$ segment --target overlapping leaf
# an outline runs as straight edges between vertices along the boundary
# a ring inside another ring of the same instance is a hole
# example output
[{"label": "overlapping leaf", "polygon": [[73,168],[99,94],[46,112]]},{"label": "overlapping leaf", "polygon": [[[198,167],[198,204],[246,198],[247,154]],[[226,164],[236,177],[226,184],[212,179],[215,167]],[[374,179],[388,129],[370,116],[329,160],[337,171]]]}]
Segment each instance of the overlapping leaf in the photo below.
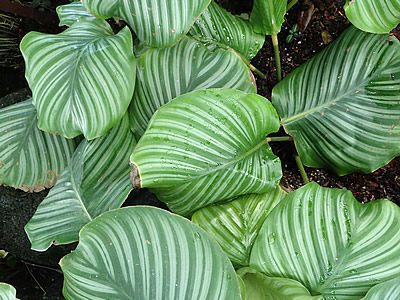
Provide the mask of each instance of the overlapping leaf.
[{"label": "overlapping leaf", "polygon": [[37,126],[37,114],[30,98],[26,101],[0,109],[0,184],[11,186],[26,191],[40,191],[46,188],[52,187],[60,174],[68,164],[76,145],[73,140],[68,140],[62,137],[40,131]]},{"label": "overlapping leaf", "polygon": [[8,284],[0,282],[0,300],[16,300],[16,291],[14,287]]},{"label": "overlapping leaf", "polygon": [[345,190],[322,188],[315,183],[311,183],[288,195],[268,216],[254,244],[251,254],[250,265],[269,276],[290,278],[300,282],[314,295],[321,295],[326,298],[333,297],[337,299],[360,299],[376,284],[392,279],[400,275],[400,208],[387,200],[374,201],[363,205],[356,201],[350,192]]},{"label": "overlapping leaf", "polygon": [[254,32],[253,26],[250,22],[243,19],[230,13],[213,1],[205,11],[196,21],[190,31],[190,35],[204,42],[215,42],[224,44],[234,49],[249,60],[253,58],[263,46],[265,38],[264,34],[258,34]]},{"label": "overlapping leaf", "polygon": [[166,47],[171,46],[181,39],[187,33],[194,22],[207,7],[212,0],[114,0],[110,1],[98,0],[84,0],[83,3],[92,14],[102,18],[119,17],[128,23],[135,32],[140,41],[152,47]]},{"label": "overlapping leaf", "polygon": [[58,16],[60,20],[59,26],[70,26],[74,23],[80,20],[80,18],[84,18],[95,19],[95,17],[89,13],[81,2],[74,2],[64,5],[58,6],[56,10]]},{"label": "overlapping leaf", "polygon": [[234,265],[241,266],[248,266],[249,262],[251,249],[260,229],[268,215],[279,202],[285,196],[285,192],[278,187],[273,191],[262,194],[251,194],[242,196],[226,204],[209,206],[201,209],[194,213],[191,220],[213,236],[227,254]]},{"label": "overlapping leaf", "polygon": [[373,33],[388,33],[395,28],[400,22],[400,0],[384,0],[380,1],[372,0],[346,0],[345,12],[351,23],[361,30]]},{"label": "overlapping leaf", "polygon": [[120,206],[126,198],[131,190],[131,186],[129,178],[130,169],[129,162],[129,156],[135,143],[134,137],[130,131],[128,116],[126,117],[105,136],[90,142],[83,141],[74,154],[71,164],[63,173],[55,186],[40,205],[34,215],[25,228],[32,245],[32,249],[43,251],[50,247],[52,243],[59,244],[66,244],[77,240],[79,231],[81,227],[103,212]]},{"label": "overlapping leaf", "polygon": [[152,119],[146,132],[140,140],[131,157],[133,168],[133,184],[138,187],[145,187],[153,189],[159,199],[163,201],[176,213],[187,215],[204,206],[248,193],[262,193],[274,189],[282,176],[280,161],[272,152],[266,141],[266,135],[278,130],[279,122],[275,111],[269,101],[260,96],[230,89],[208,89],[189,93],[178,97],[158,110]]},{"label": "overlapping leaf", "polygon": [[131,34],[128,27],[121,30],[118,34],[114,35],[110,26],[104,20],[82,20],[71,25],[69,29],[56,35],[31,32],[24,37],[21,43],[21,48],[26,64],[26,77],[33,94],[33,103],[38,112],[38,122],[39,128],[52,133],[58,133],[71,138],[83,133],[87,139],[97,138],[103,135],[122,118],[127,109],[133,94],[135,79],[135,60],[133,55]]},{"label": "overlapping leaf", "polygon": [[178,96],[185,93],[200,89],[220,87],[233,88],[239,89],[248,92],[256,92],[256,90],[251,72],[239,57],[230,51],[219,49],[211,51],[201,44],[190,38],[185,38],[172,48],[162,49],[151,49],[141,55],[138,61],[137,79],[136,88],[130,109],[131,124],[136,135],[141,136],[146,129],[149,121],[152,116],[158,108]]},{"label": "overlapping leaf", "polygon": [[281,278],[275,277],[276,278],[269,277],[250,268],[242,268],[237,272],[243,281],[244,285],[244,295],[243,300],[315,300],[323,300],[322,296],[311,296],[307,289],[297,281],[285,278]]},{"label": "overlapping leaf", "polygon": [[250,18],[250,22],[253,24],[255,32],[266,35],[271,35],[279,33],[281,31],[281,27],[284,21],[284,17],[286,13],[287,7],[287,0],[255,0],[253,5],[253,9]]},{"label": "overlapping leaf", "polygon": [[367,294],[362,300],[395,300],[400,299],[400,277],[398,277],[393,279],[375,286],[370,289]]},{"label": "overlapping leaf", "polygon": [[120,209],[105,213],[84,227],[80,233],[80,241],[76,250],[62,259],[60,263],[65,277],[63,294],[68,299],[174,299],[178,300],[195,299],[203,300],[210,299],[229,299],[236,300],[240,299],[238,285],[235,272],[228,258],[222,251],[216,242],[212,241],[205,232],[187,220],[157,208],[139,206]]},{"label": "overlapping leaf", "polygon": [[374,35],[360,31],[353,27],[349,29],[336,41],[326,49],[293,72],[273,89],[272,101],[282,119],[282,123],[288,133],[294,137],[297,149],[304,163],[312,167],[323,167],[331,169],[340,175],[358,171],[371,172],[384,165],[400,153],[400,44],[397,39],[383,35]]}]

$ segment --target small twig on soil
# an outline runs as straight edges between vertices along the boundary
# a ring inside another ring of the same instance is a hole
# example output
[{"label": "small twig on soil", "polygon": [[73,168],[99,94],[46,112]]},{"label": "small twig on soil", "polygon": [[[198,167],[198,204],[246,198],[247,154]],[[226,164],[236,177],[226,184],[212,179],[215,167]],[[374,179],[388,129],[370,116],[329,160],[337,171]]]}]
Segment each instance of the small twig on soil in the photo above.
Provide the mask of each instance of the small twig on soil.
[{"label": "small twig on soil", "polygon": [[279,47],[279,42],[277,34],[274,34],[270,37],[272,37],[272,41],[274,50],[275,60],[277,76],[277,80],[280,81],[281,81],[282,77],[281,64],[280,52]]},{"label": "small twig on soil", "polygon": [[308,184],[310,182],[307,175],[300,157],[297,153],[295,156],[295,160],[301,175],[302,179],[304,183],[304,184]]},{"label": "small twig on soil", "polygon": [[56,268],[51,267],[37,264],[33,263],[23,260],[20,261],[26,265],[29,265],[33,267],[44,269],[50,270],[58,273],[62,274],[62,271]]},{"label": "small twig on soil", "polygon": [[26,263],[24,263],[24,264],[30,275],[34,280],[38,286],[42,291],[45,296],[46,294],[46,292],[39,282],[35,277],[31,271]]},{"label": "small twig on soil", "polygon": [[290,136],[281,136],[279,137],[269,137],[266,139],[268,143],[269,142],[284,142],[293,141],[293,138]]}]

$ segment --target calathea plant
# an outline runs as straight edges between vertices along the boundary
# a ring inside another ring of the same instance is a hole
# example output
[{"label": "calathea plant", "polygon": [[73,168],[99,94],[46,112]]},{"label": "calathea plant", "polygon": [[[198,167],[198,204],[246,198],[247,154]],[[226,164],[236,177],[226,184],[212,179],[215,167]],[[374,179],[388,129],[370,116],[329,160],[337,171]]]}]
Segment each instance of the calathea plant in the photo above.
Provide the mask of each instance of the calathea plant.
[{"label": "calathea plant", "polygon": [[[257,94],[250,61],[263,44],[265,34],[278,34],[288,3],[274,11],[271,1],[256,1],[251,23],[233,15],[208,0],[170,0],[112,1],[86,0],[59,7],[60,25],[69,27],[59,34],[30,33],[20,42],[33,99],[0,110],[0,179],[3,184],[30,191],[53,187],[25,228],[34,250],[43,251],[53,245],[79,241],[76,250],[64,257],[60,264],[65,277],[63,293],[66,299],[359,299],[399,298],[398,282],[400,275],[400,208],[385,199],[362,205],[347,190],[323,188],[312,182],[296,191],[285,191],[279,184],[282,176],[281,163],[268,144],[272,142],[293,140],[301,159],[307,166],[327,168],[340,175],[376,170],[400,154],[400,45],[397,39],[387,34],[376,35],[351,27],[332,44],[290,74],[274,87],[271,101]],[[145,206],[120,208],[132,188],[150,188],[173,212]],[[129,25],[115,33],[105,18],[118,17]],[[0,296],[15,293],[9,286],[0,285]],[[265,22],[275,25],[271,33],[253,31],[267,26]],[[281,126],[291,136],[275,136]]]}]

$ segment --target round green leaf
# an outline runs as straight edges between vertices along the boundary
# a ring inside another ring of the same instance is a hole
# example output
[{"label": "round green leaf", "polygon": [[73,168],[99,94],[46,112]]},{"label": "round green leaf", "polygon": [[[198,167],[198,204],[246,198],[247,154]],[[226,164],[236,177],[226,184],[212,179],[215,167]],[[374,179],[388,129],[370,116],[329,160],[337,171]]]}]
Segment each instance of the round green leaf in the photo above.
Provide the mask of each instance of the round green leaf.
[{"label": "round green leaf", "polygon": [[368,173],[380,168],[400,153],[400,44],[398,40],[389,36],[368,34],[353,27],[349,29],[327,48],[290,74],[273,89],[272,101],[282,119],[281,123],[289,134],[293,136],[298,151],[304,164],[311,167],[322,167],[331,169],[340,175],[358,171]]},{"label": "round green leaf", "polygon": [[242,60],[236,55],[230,51],[219,49],[213,51],[209,50],[201,44],[190,38],[185,38],[172,48],[162,49],[151,49],[142,54],[138,60],[137,77],[136,88],[130,108],[130,115],[132,127],[135,133],[138,137],[142,135],[146,129],[149,121],[157,109],[179,95],[196,90],[217,87],[235,88],[247,92],[256,92],[256,90],[251,72]]},{"label": "round green leaf", "polygon": [[279,186],[273,191],[262,194],[252,194],[241,196],[234,200],[226,204],[208,206],[195,212],[192,217],[192,221],[197,224],[213,236],[227,254],[234,265],[239,266],[248,266],[249,262],[251,249],[261,227],[268,215],[286,194]]},{"label": "round green leaf", "polygon": [[237,272],[244,284],[245,296],[241,298],[244,300],[313,300],[322,300],[323,296],[311,296],[307,289],[297,281],[285,278],[274,277],[276,278],[269,277],[250,268],[246,267],[239,270]]},{"label": "round green leaf", "polygon": [[234,49],[245,57],[250,60],[255,56],[262,47],[265,39],[265,35],[255,33],[253,26],[250,22],[243,19],[230,13],[213,1],[201,16],[195,22],[189,33],[192,36],[204,42],[215,42],[224,44]]},{"label": "round green leaf", "polygon": [[81,19],[79,18],[84,18],[95,19],[95,17],[89,13],[81,2],[74,2],[64,5],[58,6],[56,10],[58,16],[60,20],[59,26],[70,26],[76,22],[77,22]]},{"label": "round green leaf", "polygon": [[70,138],[83,134],[89,140],[102,136],[121,119],[127,109],[133,94],[135,82],[135,59],[133,55],[131,32],[127,26],[114,36],[111,26],[103,20],[81,20],[62,33],[56,35],[31,32],[24,37],[21,43],[21,48],[26,64],[26,77],[33,94],[33,103],[38,112],[38,124],[40,129],[53,133],[58,133]]},{"label": "round green leaf", "polygon": [[178,97],[158,110],[153,117],[147,130],[140,140],[131,157],[133,166],[132,179],[134,186],[152,189],[161,201],[165,202],[177,214],[188,215],[202,207],[248,193],[262,193],[274,189],[282,176],[280,161],[273,153],[266,141],[266,135],[279,130],[279,122],[275,111],[270,102],[261,96],[230,89],[212,89],[192,92]]},{"label": "round green leaf", "polygon": [[352,24],[361,30],[373,33],[388,33],[395,28],[400,22],[400,0],[383,0],[379,1],[373,0],[347,0],[344,8],[346,15]]},{"label": "round green leaf", "polygon": [[194,22],[207,7],[212,0],[113,0],[109,1],[99,0],[84,0],[83,3],[90,12],[96,16],[104,18],[119,17],[128,23],[136,34],[140,41],[152,47],[166,47],[171,46],[183,37],[187,33]]},{"label": "round green leaf", "polygon": [[367,294],[362,300],[396,300],[400,299],[400,277],[398,277],[393,279],[377,285],[373,287],[369,290]]},{"label": "round green leaf", "polygon": [[106,135],[93,141],[83,141],[74,154],[71,163],[61,176],[57,183],[40,205],[32,218],[25,227],[28,236],[34,250],[43,251],[49,248],[53,244],[67,244],[78,240],[78,234],[81,227],[103,212],[120,207],[132,189],[129,178],[130,169],[129,162],[129,156],[135,144],[135,140],[130,130],[128,117],[126,117]]},{"label": "round green leaf", "polygon": [[28,100],[0,109],[0,184],[9,186],[30,192],[37,191],[52,187],[61,173],[68,164],[76,145],[74,141],[40,131],[37,126],[37,114],[30,98]]},{"label": "round green leaf", "polygon": [[308,288],[313,295],[321,294],[327,299],[361,299],[372,286],[399,276],[400,272],[400,208],[390,201],[382,200],[371,202],[364,205],[356,201],[351,192],[346,190],[323,188],[315,183],[311,183],[288,195],[268,216],[253,246],[250,261],[251,266],[269,276],[290,278],[298,281]]},{"label": "round green leaf", "polygon": [[16,291],[14,287],[8,284],[0,282],[0,300],[16,300]]},{"label": "round green leaf", "polygon": [[282,25],[284,21],[284,17],[286,13],[287,7],[287,0],[254,0],[253,9],[250,18],[250,22],[253,24],[255,32],[266,35],[273,35],[279,33],[281,30]]},{"label": "round green leaf", "polygon": [[240,300],[240,295],[236,275],[230,261],[220,248],[217,243],[210,239],[206,233],[186,219],[157,208],[138,206],[120,209],[105,213],[84,227],[80,233],[80,241],[76,250],[62,259],[60,263],[65,277],[63,294],[68,299],[174,299],[178,300],[195,299],[225,299]]}]

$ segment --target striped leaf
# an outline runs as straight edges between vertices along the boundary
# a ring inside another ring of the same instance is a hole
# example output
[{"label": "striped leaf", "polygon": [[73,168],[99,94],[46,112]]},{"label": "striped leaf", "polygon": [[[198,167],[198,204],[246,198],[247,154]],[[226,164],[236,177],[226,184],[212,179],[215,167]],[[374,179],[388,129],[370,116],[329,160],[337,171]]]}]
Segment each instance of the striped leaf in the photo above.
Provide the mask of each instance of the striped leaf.
[{"label": "striped leaf", "polygon": [[85,7],[81,2],[73,2],[68,4],[59,6],[56,8],[57,14],[60,20],[59,26],[70,26],[76,22],[78,22],[81,18],[85,18],[94,19],[96,18],[88,12]]},{"label": "striped leaf", "polygon": [[400,299],[400,277],[398,277],[393,279],[377,285],[373,287],[369,290],[367,294],[362,300],[396,300]]},{"label": "striped leaf", "polygon": [[149,121],[157,109],[179,95],[196,90],[217,87],[235,88],[248,92],[256,92],[256,90],[251,72],[239,57],[230,51],[219,49],[211,51],[201,44],[190,38],[185,38],[172,48],[162,49],[151,49],[145,52],[138,60],[137,77],[136,88],[130,108],[130,117],[133,130],[138,137],[142,135],[146,129]]},{"label": "striped leaf", "polygon": [[382,200],[371,202],[363,205],[355,200],[351,193],[346,190],[322,188],[315,183],[311,183],[288,195],[268,216],[254,244],[251,254],[250,265],[268,276],[289,278],[300,282],[314,295],[321,295],[328,299],[361,299],[372,286],[391,279],[400,276],[400,208],[390,201]]},{"label": "striped leaf", "polygon": [[233,264],[237,266],[248,266],[249,262],[251,249],[261,227],[268,215],[286,194],[280,187],[270,192],[262,194],[252,194],[241,196],[230,203],[210,206],[201,209],[194,213],[192,217],[192,221],[200,226],[212,236],[213,236],[227,254]]},{"label": "striped leaf", "polygon": [[269,277],[250,268],[246,267],[237,271],[238,274],[244,282],[245,290],[244,296],[241,300],[314,300],[323,300],[322,296],[311,296],[307,289],[297,281],[285,278],[274,277],[276,278]]},{"label": "striped leaf", "polygon": [[284,21],[284,17],[286,13],[287,7],[287,0],[254,0],[253,8],[251,13],[250,20],[254,27],[255,32],[266,35],[273,35],[279,33],[281,30],[282,25]]},{"label": "striped leaf", "polygon": [[105,136],[90,142],[83,141],[76,151],[69,166],[62,174],[57,183],[40,205],[32,218],[25,227],[28,236],[34,250],[43,251],[49,248],[53,244],[67,244],[78,240],[78,234],[81,227],[103,212],[120,207],[132,189],[129,178],[130,169],[129,162],[129,156],[135,144],[134,137],[130,131],[128,117],[126,117]]},{"label": "striped leaf", "polygon": [[197,91],[182,95],[160,108],[153,117],[146,132],[140,140],[131,157],[133,167],[132,182],[135,187],[151,188],[161,201],[165,202],[173,212],[184,215],[189,215],[202,207],[248,193],[263,193],[276,188],[282,175],[280,161],[273,153],[266,141],[266,135],[279,130],[279,120],[271,103],[261,96],[230,89],[211,89]]},{"label": "striped leaf", "polygon": [[63,294],[68,299],[152,299],[156,300],[167,299],[185,300],[189,299],[204,300],[209,299],[222,300],[229,299],[240,300],[239,288],[235,272],[228,258],[222,251],[216,242],[210,239],[206,233],[186,219],[157,208],[136,206],[120,209],[105,213],[84,227],[80,233],[80,241],[76,250],[62,259],[60,263],[65,277]]},{"label": "striped leaf", "polygon": [[395,28],[400,22],[400,0],[383,0],[379,1],[373,0],[346,0],[345,9],[346,16],[347,16],[351,23],[361,30],[373,33],[388,33]]},{"label": "striped leaf", "polygon": [[250,60],[255,56],[262,47],[264,43],[265,37],[264,35],[255,33],[253,26],[250,22],[243,19],[230,13],[213,1],[201,16],[196,21],[190,31],[189,34],[197,39],[206,42],[215,42],[224,44],[234,49],[245,57]]},{"label": "striped leaf", "polygon": [[360,31],[353,27],[349,29],[327,48],[300,67],[295,70],[273,89],[272,101],[282,119],[281,122],[288,133],[294,137],[296,147],[303,161],[307,166],[328,168],[341,175],[353,172],[371,172],[386,164],[400,153],[400,44],[397,39],[383,35],[374,35]]},{"label": "striped leaf", "polygon": [[38,111],[38,124],[40,129],[53,133],[58,133],[70,138],[83,134],[89,140],[102,136],[121,119],[128,107],[133,93],[135,81],[135,60],[133,54],[131,34],[127,26],[114,36],[110,26],[104,20],[81,20],[62,33],[56,35],[31,32],[24,37],[21,43],[21,48],[26,64],[26,77],[33,94],[33,103]]},{"label": "striped leaf", "polygon": [[64,169],[69,163],[76,146],[74,140],[68,140],[62,137],[40,131],[37,126],[37,114],[30,98],[28,100],[0,109],[0,184],[9,186],[29,192],[37,192],[54,185],[58,177]]},{"label": "striped leaf", "polygon": [[16,291],[14,287],[6,283],[4,283],[0,282],[0,300],[16,300]]},{"label": "striped leaf", "polygon": [[97,16],[103,18],[118,17],[127,22],[136,34],[140,41],[145,44],[152,47],[166,47],[171,46],[181,39],[187,33],[194,22],[207,7],[212,0],[114,0],[110,1],[98,0],[82,0],[88,11]]}]

